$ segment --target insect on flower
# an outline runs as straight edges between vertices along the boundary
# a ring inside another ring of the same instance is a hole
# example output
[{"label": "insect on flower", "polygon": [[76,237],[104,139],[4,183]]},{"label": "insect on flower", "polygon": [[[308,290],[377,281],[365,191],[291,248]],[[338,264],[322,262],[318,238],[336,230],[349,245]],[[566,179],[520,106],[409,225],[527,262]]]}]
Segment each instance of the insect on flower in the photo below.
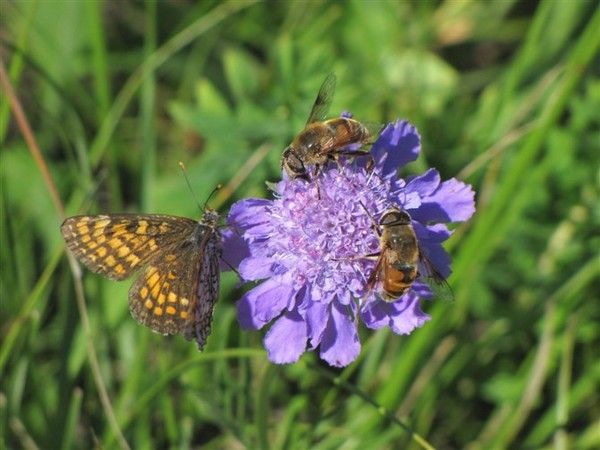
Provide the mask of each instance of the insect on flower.
[{"label": "insect on flower", "polygon": [[309,175],[307,166],[315,166],[315,175],[319,173],[329,160],[335,160],[344,155],[349,156],[368,155],[369,151],[347,148],[354,144],[362,145],[369,143],[372,136],[382,128],[380,124],[364,124],[353,119],[345,117],[341,117],[325,120],[335,90],[336,80],[335,74],[330,73],[322,84],[309,116],[306,126],[293,140],[283,153],[281,165],[291,179],[300,178],[309,181]]},{"label": "insect on flower", "polygon": [[217,228],[218,216],[217,211],[204,207],[204,217],[199,221],[182,217],[154,214],[115,214],[88,216],[84,215],[67,218],[61,226],[61,232],[70,252],[90,270],[113,280],[124,280],[141,269],[142,271],[129,290],[129,308],[132,315],[138,322],[161,334],[182,334],[188,340],[195,339],[201,351],[210,332],[214,304],[218,299],[220,275],[219,261],[222,251],[221,234]]},{"label": "insect on flower", "polygon": [[381,285],[380,297],[387,302],[392,302],[396,301],[409,290],[418,277],[422,275],[429,281],[437,297],[452,298],[452,291],[444,278],[433,266],[419,245],[409,213],[394,205],[384,211],[378,224],[368,212],[365,206],[361,205],[369,215],[380,240],[380,251],[366,257],[377,257],[377,263],[367,282],[367,287],[370,292],[380,281]]},{"label": "insect on flower", "polygon": [[[318,195],[311,183],[298,183],[286,176],[274,186],[273,199],[248,198],[240,200],[229,210],[228,225],[237,231],[247,246],[247,256],[236,266],[242,279],[256,284],[237,302],[238,320],[244,329],[269,328],[263,340],[269,359],[279,364],[296,362],[305,351],[316,351],[323,360],[335,367],[347,366],[359,356],[361,347],[357,324],[362,323],[373,330],[387,327],[397,334],[406,335],[425,324],[430,318],[421,308],[422,302],[432,297],[432,290],[426,282],[437,274],[446,277],[450,274],[450,258],[441,244],[452,235],[447,224],[468,220],[475,210],[474,192],[470,186],[456,179],[444,180],[434,168],[407,180],[398,177],[398,170],[418,157],[420,146],[419,132],[408,122],[400,120],[390,124],[379,134],[370,151],[375,164],[369,169],[366,158],[340,159],[340,168],[330,163],[320,174],[318,181],[322,195]],[[383,281],[383,267],[408,259],[409,264],[417,267],[412,284],[410,270],[406,279],[401,267],[396,268],[403,283],[411,286],[395,301],[382,301],[380,281],[369,291],[367,284],[378,261],[377,280]],[[389,251],[382,243],[384,231],[386,244],[395,241],[390,237],[409,237],[413,250],[406,255],[394,245]],[[382,221],[382,214],[395,206],[410,215],[411,220],[397,221],[392,213]]]}]

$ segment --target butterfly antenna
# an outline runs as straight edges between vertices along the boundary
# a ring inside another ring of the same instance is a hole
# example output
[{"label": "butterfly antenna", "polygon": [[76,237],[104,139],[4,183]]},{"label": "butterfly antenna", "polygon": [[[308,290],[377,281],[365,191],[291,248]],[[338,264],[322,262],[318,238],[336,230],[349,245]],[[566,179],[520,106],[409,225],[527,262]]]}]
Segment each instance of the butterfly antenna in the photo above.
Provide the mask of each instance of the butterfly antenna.
[{"label": "butterfly antenna", "polygon": [[183,162],[180,161],[179,164],[188,187],[197,205],[200,210],[200,213],[203,213],[204,209],[200,207],[200,203],[191,185],[191,183],[188,176],[187,170]]},{"label": "butterfly antenna", "polygon": [[215,186],[215,187],[207,197],[204,203],[204,209],[206,209],[206,205],[215,193],[223,187],[223,184],[220,183]]}]

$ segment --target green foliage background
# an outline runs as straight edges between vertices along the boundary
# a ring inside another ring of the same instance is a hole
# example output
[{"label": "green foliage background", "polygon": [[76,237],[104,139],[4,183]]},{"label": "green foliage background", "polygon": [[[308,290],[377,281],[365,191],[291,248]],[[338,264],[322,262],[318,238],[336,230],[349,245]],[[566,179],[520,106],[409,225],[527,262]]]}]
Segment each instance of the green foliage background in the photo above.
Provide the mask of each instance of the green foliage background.
[{"label": "green foliage background", "polygon": [[[215,199],[223,214],[237,198],[268,195],[264,180],[278,180],[280,152],[302,126],[321,81],[332,70],[339,76],[332,114],[351,109],[357,118],[378,123],[406,117],[417,126],[423,138],[423,154],[403,175],[436,166],[446,179],[455,176],[476,186],[478,213],[455,233],[447,248],[453,255],[455,301],[425,304],[433,320],[407,337],[361,329],[363,349],[360,359],[343,371],[325,367],[312,352],[295,365],[275,367],[266,360],[259,332],[241,332],[235,318],[235,301],[241,294],[234,276],[226,274],[208,347],[202,354],[180,337],[163,338],[134,323],[127,310],[128,282],[114,283],[84,272],[83,281],[87,312],[80,307],[59,231],[61,217],[2,90],[0,109],[1,245],[0,448],[259,448],[263,449],[528,448],[600,448],[600,259],[600,58],[600,9],[597,1],[257,2],[169,1],[0,1],[0,54],[68,214],[128,211],[198,216],[176,162],[185,161],[195,191],[202,200],[219,183],[237,183]],[[107,402],[100,402],[103,384]]]}]

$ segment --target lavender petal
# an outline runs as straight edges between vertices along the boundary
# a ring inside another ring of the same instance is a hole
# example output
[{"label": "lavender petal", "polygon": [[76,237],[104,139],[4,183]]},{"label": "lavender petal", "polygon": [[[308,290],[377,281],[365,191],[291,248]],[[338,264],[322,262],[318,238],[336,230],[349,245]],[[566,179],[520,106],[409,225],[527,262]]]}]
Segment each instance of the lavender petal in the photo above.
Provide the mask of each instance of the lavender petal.
[{"label": "lavender petal", "polygon": [[296,362],[306,349],[307,335],[307,324],[297,311],[289,311],[276,320],[267,333],[264,340],[264,344],[267,351],[269,360],[278,364],[287,364]]}]

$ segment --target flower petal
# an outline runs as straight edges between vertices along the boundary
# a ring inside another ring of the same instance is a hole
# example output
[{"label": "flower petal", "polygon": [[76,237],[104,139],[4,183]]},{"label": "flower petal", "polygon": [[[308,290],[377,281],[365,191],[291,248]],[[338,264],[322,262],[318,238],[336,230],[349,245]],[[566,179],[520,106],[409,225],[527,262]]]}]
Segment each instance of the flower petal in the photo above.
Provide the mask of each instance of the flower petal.
[{"label": "flower petal", "polygon": [[390,315],[390,327],[394,333],[404,335],[410,334],[415,329],[421,327],[426,321],[430,320],[430,316],[421,311],[419,297],[411,291],[401,301],[405,305],[399,305]]},{"label": "flower petal", "polygon": [[236,229],[230,228],[226,228],[221,232],[223,245],[223,251],[220,262],[220,271],[226,271],[231,270],[232,267],[238,267],[243,259],[249,256],[250,252],[247,244]]},{"label": "flower petal", "polygon": [[321,343],[322,337],[328,322],[329,312],[327,303],[317,302],[312,301],[306,311],[305,315],[308,327],[308,335],[311,349],[314,349]]},{"label": "flower petal", "polygon": [[267,333],[264,339],[264,344],[267,351],[269,360],[278,364],[287,364],[296,362],[306,349],[307,337],[307,324],[297,311],[288,311],[273,324]]},{"label": "flower petal", "polygon": [[423,223],[456,222],[464,221],[470,218],[475,211],[474,192],[470,186],[453,178],[440,184],[438,188],[427,197],[422,199],[422,205],[410,214],[413,218]]},{"label": "flower petal", "polygon": [[360,315],[362,320],[368,328],[375,329],[379,329],[385,326],[389,325],[389,310],[388,303],[379,299],[375,298],[367,302],[361,309]]},{"label": "flower petal", "polygon": [[284,284],[278,279],[271,278],[246,293],[237,303],[238,320],[243,329],[260,329],[271,320],[279,315],[287,306],[295,292],[289,284]]},{"label": "flower petal", "polygon": [[[290,180],[284,172],[281,181],[270,186],[274,196],[272,200],[248,199],[233,204],[228,220],[245,242],[250,254],[224,235],[224,244],[245,280],[265,280],[244,295],[237,305],[240,324],[245,328],[260,328],[274,320],[263,341],[270,359],[278,363],[295,362],[307,348],[320,351],[320,356],[332,366],[345,366],[355,360],[360,351],[357,315],[371,328],[389,327],[397,334],[407,334],[430,318],[420,308],[421,299],[442,297],[434,289],[438,284],[430,284],[427,275],[436,272],[445,277],[450,274],[449,257],[441,245],[451,234],[444,222],[466,220],[474,211],[473,193],[470,187],[456,180],[442,183],[439,173],[433,169],[408,181],[396,176],[399,167],[417,158],[420,150],[420,138],[415,128],[407,121],[398,121],[385,127],[371,150],[372,158],[348,157],[321,166],[313,183],[300,179]],[[367,258],[379,253],[381,245],[377,219],[393,205],[410,212],[421,253],[432,265],[421,262],[419,269],[420,276],[403,297],[392,303],[382,302],[380,292],[367,286],[376,261]],[[357,300],[364,306],[359,312]]]},{"label": "flower petal", "polygon": [[327,362],[332,366],[338,367],[342,367],[346,366],[356,359],[360,351],[361,346],[358,338],[357,327],[355,322],[348,312],[349,306],[339,305],[335,300],[331,305],[329,321],[322,338],[320,354],[321,358]]},{"label": "flower petal", "polygon": [[409,180],[406,186],[406,192],[409,193],[415,192],[419,194],[420,197],[427,197],[434,193],[440,184],[441,178],[438,171],[434,169],[428,169],[425,173],[419,176],[414,177]]},{"label": "flower petal", "polygon": [[275,276],[281,275],[286,272],[287,269],[278,262],[271,258],[265,257],[249,257],[240,262],[238,270],[243,280],[252,281],[259,280]]},{"label": "flower petal", "polygon": [[387,126],[372,147],[371,154],[383,176],[396,175],[398,168],[416,159],[420,151],[420,137],[415,127],[406,121],[398,121]]},{"label": "flower petal", "polygon": [[450,257],[443,247],[442,242],[446,240],[451,234],[445,224],[439,224],[428,226],[424,226],[417,222],[413,221],[412,223],[418,240],[420,249],[435,269],[443,278],[447,278],[451,274],[450,261]]},{"label": "flower petal", "polygon": [[228,216],[228,223],[233,225],[255,223],[255,219],[265,220],[265,215],[266,209],[272,202],[266,199],[248,198],[249,199],[244,199],[237,202],[231,206]]},{"label": "flower petal", "polygon": [[364,306],[361,312],[361,317],[366,326],[372,329],[378,329],[388,325],[395,334],[409,334],[416,328],[421,326],[431,318],[421,311],[419,303],[419,296],[414,292],[410,291],[395,302],[387,302],[380,300],[371,301]]},{"label": "flower petal", "polygon": [[255,237],[262,238],[271,234],[271,224],[269,219],[268,210],[269,205],[273,203],[264,199],[249,198],[236,202],[230,209],[227,220],[229,225],[244,231],[244,238],[248,241],[253,241]]}]

